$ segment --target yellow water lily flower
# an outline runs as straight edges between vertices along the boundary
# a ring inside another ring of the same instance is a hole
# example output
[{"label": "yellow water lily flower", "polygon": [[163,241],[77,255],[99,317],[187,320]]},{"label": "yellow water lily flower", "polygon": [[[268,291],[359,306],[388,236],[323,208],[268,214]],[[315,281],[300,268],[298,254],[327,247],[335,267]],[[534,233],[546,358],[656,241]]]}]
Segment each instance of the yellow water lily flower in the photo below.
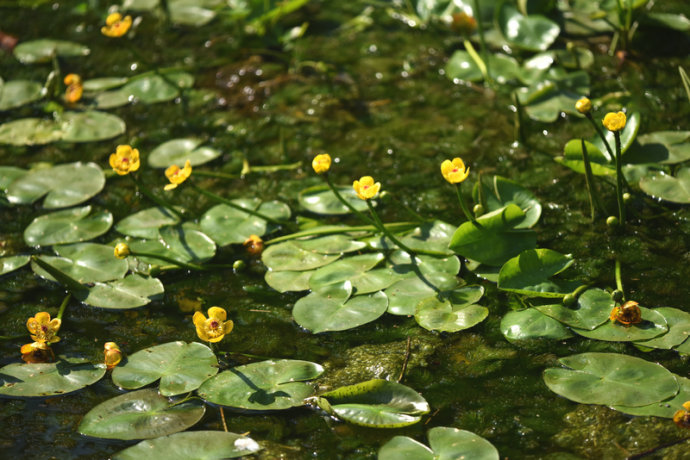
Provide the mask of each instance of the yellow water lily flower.
[{"label": "yellow water lily flower", "polygon": [[83,94],[83,88],[81,78],[79,75],[71,73],[66,76],[63,81],[67,86],[65,94],[65,100],[71,104],[76,102],[80,100]]},{"label": "yellow water lily flower", "polygon": [[258,235],[252,234],[245,240],[243,244],[249,254],[253,255],[257,255],[261,254],[264,248],[264,243],[262,239]]},{"label": "yellow water lily flower", "polygon": [[619,322],[626,326],[639,323],[642,321],[640,309],[637,302],[631,301],[626,301],[623,305],[614,307],[610,314],[610,320],[614,322]]},{"label": "yellow water lily flower", "polygon": [[226,311],[222,308],[214,306],[208,309],[208,319],[202,313],[197,311],[193,317],[193,322],[196,328],[197,335],[201,340],[213,343],[221,341],[224,337],[232,331],[234,324],[232,320],[226,320],[227,316]]},{"label": "yellow water lily flower", "polygon": [[625,128],[626,124],[626,116],[624,112],[620,111],[616,113],[612,112],[606,114],[602,122],[605,127],[610,131],[615,132],[619,131]]},{"label": "yellow water lily flower", "polygon": [[121,14],[116,12],[117,13],[111,13],[106,19],[106,26],[103,26],[101,29],[102,34],[111,37],[120,37],[124,35],[128,32],[131,27],[132,23],[132,18],[128,15],[123,18]]},{"label": "yellow water lily flower", "polygon": [[331,166],[332,160],[329,154],[320,154],[313,158],[312,165],[314,171],[318,174],[322,174],[329,171]]},{"label": "yellow water lily flower", "polygon": [[118,175],[125,175],[138,170],[140,166],[139,151],[128,145],[118,145],[115,153],[111,154],[109,158],[109,164]]},{"label": "yellow water lily flower", "polygon": [[582,114],[585,114],[591,111],[592,107],[592,104],[590,99],[586,97],[582,97],[576,102],[575,107],[578,112]]},{"label": "yellow water lily flower", "polygon": [[367,200],[375,197],[379,192],[382,185],[378,182],[375,183],[373,178],[370,176],[365,176],[360,178],[360,180],[354,180],[353,187],[359,198],[363,200]]},{"label": "yellow water lily flower", "polygon": [[106,365],[107,370],[113,369],[115,367],[121,362],[122,358],[122,353],[118,345],[114,342],[108,342],[104,344],[104,362]]},{"label": "yellow water lily flower", "polygon": [[446,181],[452,184],[462,183],[469,175],[469,168],[465,166],[464,162],[459,158],[456,157],[452,160],[446,160],[442,162],[441,166],[441,170],[442,174]]},{"label": "yellow water lily flower", "polygon": [[686,401],[682,406],[684,409],[679,410],[674,413],[673,419],[674,423],[679,427],[684,428],[690,428],[690,401]]},{"label": "yellow water lily flower", "polygon": [[114,250],[114,254],[116,258],[121,259],[125,259],[130,253],[131,252],[129,246],[125,243],[119,243],[115,246]]},{"label": "yellow water lily flower", "polygon": [[192,170],[191,164],[188,159],[182,169],[176,165],[172,165],[165,170],[165,175],[171,183],[166,185],[164,188],[166,191],[174,189],[179,185],[185,181],[191,174]]},{"label": "yellow water lily flower", "polygon": [[61,320],[57,318],[51,320],[50,314],[46,312],[38,312],[35,316],[28,319],[26,325],[31,335],[31,338],[36,342],[48,344],[55,343],[61,340],[56,335],[60,328],[61,324]]},{"label": "yellow water lily flower", "polygon": [[32,343],[26,344],[21,347],[20,351],[22,355],[22,360],[29,364],[36,363],[43,363],[52,362],[54,359],[54,354],[51,348],[47,344],[40,342],[34,342]]}]

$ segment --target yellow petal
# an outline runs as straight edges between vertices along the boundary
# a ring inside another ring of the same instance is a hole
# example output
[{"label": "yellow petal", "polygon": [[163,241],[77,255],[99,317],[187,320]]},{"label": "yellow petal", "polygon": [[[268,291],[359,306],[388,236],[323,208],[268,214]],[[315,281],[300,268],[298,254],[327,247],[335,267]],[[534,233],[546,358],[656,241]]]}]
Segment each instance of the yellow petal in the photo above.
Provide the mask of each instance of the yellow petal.
[{"label": "yellow petal", "polygon": [[202,312],[196,311],[193,317],[193,324],[196,326],[197,330],[205,324],[206,318]]},{"label": "yellow petal", "polygon": [[227,317],[227,312],[222,308],[216,306],[212,307],[208,310],[209,319],[210,318],[212,318],[217,320],[218,321],[225,321]]},{"label": "yellow petal", "polygon": [[224,322],[224,333],[225,335],[230,334],[234,327],[234,324],[232,320],[227,320],[229,321]]}]

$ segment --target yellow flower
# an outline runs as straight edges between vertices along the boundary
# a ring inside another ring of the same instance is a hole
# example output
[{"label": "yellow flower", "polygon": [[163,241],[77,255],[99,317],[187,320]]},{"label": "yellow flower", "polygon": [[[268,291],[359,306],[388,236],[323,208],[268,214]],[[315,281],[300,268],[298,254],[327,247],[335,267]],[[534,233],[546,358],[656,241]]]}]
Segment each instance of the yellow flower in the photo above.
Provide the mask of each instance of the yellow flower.
[{"label": "yellow flower", "polygon": [[230,319],[226,321],[227,315],[226,311],[222,308],[214,306],[208,310],[208,320],[202,313],[197,311],[193,317],[193,322],[195,326],[198,337],[202,340],[213,343],[221,341],[225,335],[232,331],[234,324]]},{"label": "yellow flower", "polygon": [[103,26],[101,29],[102,34],[111,37],[120,37],[127,33],[130,28],[132,24],[132,18],[128,15],[123,18],[120,13],[111,13],[106,19],[106,26]]},{"label": "yellow flower", "polygon": [[371,199],[377,195],[382,185],[378,182],[374,183],[374,179],[370,176],[361,177],[359,181],[355,180],[353,184],[353,187],[359,198],[363,200]]},{"label": "yellow flower", "polygon": [[679,427],[684,428],[690,428],[690,401],[686,401],[682,406],[684,409],[679,410],[674,414],[673,419],[674,423]]},{"label": "yellow flower", "polygon": [[319,154],[314,158],[312,162],[312,166],[314,170],[317,174],[322,174],[329,171],[332,162],[331,158],[329,154]]},{"label": "yellow flower", "polygon": [[640,309],[637,302],[631,301],[626,301],[623,305],[614,307],[610,314],[610,320],[614,322],[617,321],[626,326],[639,323],[642,321]]},{"label": "yellow flower", "polygon": [[23,345],[20,350],[22,356],[22,360],[29,364],[36,363],[41,363],[52,362],[54,359],[54,354],[51,349],[47,344],[40,342],[35,342]]},{"label": "yellow flower", "polygon": [[611,112],[606,114],[602,122],[605,127],[610,131],[614,132],[622,130],[626,125],[626,114],[621,111],[615,113]]},{"label": "yellow flower", "polygon": [[184,182],[191,174],[192,170],[191,164],[188,159],[185,163],[184,168],[180,169],[177,165],[173,165],[167,168],[165,172],[165,175],[171,183],[165,186],[164,189],[166,191],[174,189],[180,184]]},{"label": "yellow flower", "polygon": [[262,239],[258,235],[252,234],[245,240],[243,244],[246,248],[248,253],[252,255],[260,255],[264,248],[264,244]]},{"label": "yellow flower", "polygon": [[468,177],[469,173],[469,168],[465,166],[464,162],[459,158],[455,158],[452,160],[446,160],[442,162],[441,166],[441,170],[442,174],[446,181],[452,184],[461,183]]},{"label": "yellow flower", "polygon": [[115,367],[121,362],[122,358],[122,353],[118,345],[114,342],[108,342],[104,344],[104,362],[106,365],[107,370],[113,369]]},{"label": "yellow flower", "polygon": [[130,254],[130,250],[129,246],[125,243],[119,243],[115,246],[114,250],[114,254],[116,258],[120,259],[124,259]]},{"label": "yellow flower", "polygon": [[592,104],[589,98],[585,97],[582,97],[576,102],[575,107],[578,112],[582,114],[585,114],[591,111],[592,107]]},{"label": "yellow flower", "polygon": [[138,170],[140,166],[139,153],[138,149],[133,149],[128,145],[118,145],[115,153],[111,154],[109,158],[109,164],[118,175],[125,175],[131,172]]},{"label": "yellow flower", "polygon": [[71,104],[76,102],[80,100],[83,93],[83,89],[81,79],[79,75],[75,74],[68,74],[64,79],[64,84],[67,85],[65,96],[66,101]]},{"label": "yellow flower", "polygon": [[47,344],[55,343],[61,340],[56,335],[60,328],[61,324],[61,320],[57,318],[51,320],[49,312],[38,312],[35,316],[28,319],[26,325],[31,335],[31,338],[36,342]]}]

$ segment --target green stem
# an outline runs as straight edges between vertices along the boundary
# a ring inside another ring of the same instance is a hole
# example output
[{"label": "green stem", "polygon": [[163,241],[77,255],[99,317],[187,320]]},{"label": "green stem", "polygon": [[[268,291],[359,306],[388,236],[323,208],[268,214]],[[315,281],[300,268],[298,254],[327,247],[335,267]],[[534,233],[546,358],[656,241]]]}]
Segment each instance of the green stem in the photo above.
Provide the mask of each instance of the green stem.
[{"label": "green stem", "polygon": [[[312,236],[348,233],[365,232],[374,232],[378,230],[378,227],[373,225],[363,225],[361,226],[349,226],[345,227],[341,226],[332,226],[315,228],[315,229],[306,230],[282,236],[264,242],[264,246],[294,239]],[[418,223],[410,222],[400,222],[398,223],[385,224],[387,229],[406,230],[416,227]]]},{"label": "green stem", "polygon": [[[617,289],[618,290],[622,293],[625,293],[624,292],[621,274],[621,264],[620,262],[617,258],[615,261],[615,277]],[[625,297],[624,294],[623,294],[623,298]]]},{"label": "green stem", "polygon": [[490,77],[490,73],[488,55],[488,48],[486,44],[484,30],[483,22],[481,17],[481,13],[479,7],[479,0],[473,0],[474,10],[474,16],[477,23],[480,40],[480,44],[483,58],[486,65],[486,76],[485,76],[487,84],[492,84],[492,81]]},{"label": "green stem", "polygon": [[476,218],[474,216],[470,211],[467,206],[463,198],[462,199],[461,188],[462,182],[460,183],[455,184],[456,191],[459,202],[463,212],[468,220],[472,222],[476,222]]},{"label": "green stem", "polygon": [[232,265],[224,264],[211,264],[203,266],[201,265],[182,262],[167,256],[153,253],[142,252],[136,251],[131,251],[130,254],[136,257],[144,257],[156,259],[169,263],[184,269],[200,271],[208,271],[219,268],[232,268]]},{"label": "green stem", "polygon": [[241,178],[239,175],[234,175],[216,172],[210,171],[203,171],[195,169],[193,172],[195,176],[209,177],[223,179],[231,179],[233,180]]},{"label": "green stem", "polygon": [[596,192],[594,184],[594,179],[586,145],[584,139],[581,139],[581,146],[582,150],[585,173],[586,185],[588,190],[590,201],[591,220],[594,221],[595,217],[595,208],[604,213],[605,215],[605,211]]},{"label": "green stem", "polygon": [[63,316],[65,310],[71,298],[71,293],[68,293],[66,297],[63,300],[59,308],[58,314],[57,314],[56,318],[61,320]]},{"label": "green stem", "polygon": [[588,119],[603,142],[605,146],[607,151],[609,154],[611,159],[615,158],[614,153],[609,144],[600,126],[594,119],[589,112],[584,115]]},{"label": "green stem", "polygon": [[156,196],[144,185],[139,180],[133,173],[128,174],[135,184],[141,193],[145,195],[149,199],[161,207],[172,212],[174,214],[182,221],[185,217],[172,205],[166,201]]},{"label": "green stem", "polygon": [[401,242],[390,232],[386,229],[376,212],[373,206],[368,199],[365,201],[373,218],[376,223],[376,225],[381,232],[395,244],[409,254],[412,258],[418,251],[413,250]]},{"label": "green stem", "polygon": [[376,222],[365,215],[359,211],[351,204],[346,200],[342,196],[332,182],[327,172],[323,176],[332,192],[333,192],[337,199],[352,212],[365,222],[372,225],[377,226]]},{"label": "green stem", "polygon": [[482,74],[483,77],[486,82],[490,82],[490,79],[487,66],[485,62],[479,55],[476,51],[474,47],[469,39],[464,39],[463,43],[466,49],[466,50],[477,66]]},{"label": "green stem", "polygon": [[22,335],[8,336],[0,336],[0,340],[14,340],[22,338],[26,336],[26,334],[20,334]]},{"label": "green stem", "polygon": [[514,137],[521,143],[524,145],[527,145],[526,140],[526,136],[524,130],[524,111],[523,106],[516,91],[512,93],[513,98],[513,102],[516,108]]},{"label": "green stem", "polygon": [[624,201],[623,200],[623,190],[622,155],[621,148],[620,131],[614,131],[616,151],[616,189],[619,212],[619,220],[622,227],[625,223],[625,217],[626,217]]}]

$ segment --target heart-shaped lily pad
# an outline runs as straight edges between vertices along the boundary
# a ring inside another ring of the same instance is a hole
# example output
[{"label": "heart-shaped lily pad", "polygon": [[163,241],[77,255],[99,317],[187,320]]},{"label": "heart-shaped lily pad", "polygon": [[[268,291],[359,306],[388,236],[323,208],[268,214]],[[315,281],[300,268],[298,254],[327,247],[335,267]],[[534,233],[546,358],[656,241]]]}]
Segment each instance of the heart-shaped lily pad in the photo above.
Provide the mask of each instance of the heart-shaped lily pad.
[{"label": "heart-shaped lily pad", "polygon": [[647,347],[665,349],[670,349],[683,343],[690,335],[690,314],[679,309],[666,307],[661,307],[654,310],[657,313],[662,314],[667,323],[668,328],[668,332],[647,341],[642,341],[635,343]]},{"label": "heart-shaped lily pad", "polygon": [[[181,225],[163,227],[160,231],[160,238],[155,240],[133,241],[128,245],[134,253],[145,253],[163,256],[183,263],[192,262],[204,262],[215,256],[216,246],[213,240],[204,233],[198,230],[196,225],[186,222]],[[138,259],[148,264],[165,266],[170,268],[170,263],[155,257],[137,255]]]},{"label": "heart-shaped lily pad", "polygon": [[348,280],[352,281],[353,278],[358,278],[368,272],[377,265],[384,259],[384,255],[380,253],[374,253],[370,254],[363,254],[339,260],[318,269],[312,275],[309,280],[309,286],[311,290],[317,291],[333,284],[338,284]]},{"label": "heart-shaped lily pad", "polygon": [[57,141],[63,138],[62,126],[57,123],[53,120],[34,118],[24,118],[6,122],[0,126],[0,144],[9,144],[18,146],[41,145]]},{"label": "heart-shaped lily pad", "polygon": [[427,435],[430,448],[406,436],[396,436],[382,446],[378,453],[378,460],[426,460],[445,459],[499,460],[499,454],[496,448],[487,440],[471,432],[450,427],[435,427],[428,431]]},{"label": "heart-shaped lily pad", "polygon": [[637,136],[637,142],[633,144],[626,154],[626,161],[633,163],[649,163],[672,164],[681,163],[690,159],[690,131],[659,131]]},{"label": "heart-shaped lily pad", "polygon": [[168,141],[160,145],[153,150],[148,157],[148,162],[151,167],[158,168],[166,168],[172,165],[184,165],[188,159],[193,167],[204,164],[216,158],[222,154],[218,151],[209,147],[198,147],[203,141],[199,139],[187,138],[181,138]]},{"label": "heart-shaped lily pad", "polygon": [[125,235],[148,239],[156,239],[160,237],[159,228],[172,225],[179,223],[179,219],[173,212],[161,207],[152,207],[130,215],[119,222],[115,226],[115,230]]},{"label": "heart-shaped lily pad", "polygon": [[230,432],[216,431],[191,431],[179,433],[144,441],[117,453],[113,456],[113,460],[140,460],[144,457],[148,460],[220,460],[239,457],[255,453],[262,448],[252,438]]},{"label": "heart-shaped lily pad", "polygon": [[685,204],[690,203],[690,167],[682,166],[676,172],[676,176],[674,177],[663,172],[651,171],[644,177],[640,181],[639,185],[642,190],[649,195],[671,202]]},{"label": "heart-shaped lily pad", "polygon": [[9,110],[29,103],[39,99],[43,96],[43,87],[40,83],[24,80],[12,80],[0,85],[0,111]]},{"label": "heart-shaped lily pad", "polygon": [[29,263],[31,256],[27,255],[18,255],[16,256],[12,256],[4,257],[0,258],[0,275],[3,275],[9,273],[22,267]]},{"label": "heart-shaped lily pad", "polygon": [[342,254],[324,254],[320,253],[315,250],[304,250],[300,245],[293,241],[287,241],[282,243],[269,246],[262,254],[262,260],[268,269],[275,271],[304,271],[318,268],[338,260]]},{"label": "heart-shaped lily pad", "polygon": [[114,115],[108,113],[96,111],[86,111],[84,112],[65,112],[60,119],[60,128],[62,132],[61,140],[67,142],[89,142],[110,139],[120,135],[124,133],[126,128],[125,122],[120,118]]},{"label": "heart-shaped lily pad", "polygon": [[90,240],[105,233],[112,225],[112,214],[106,211],[91,212],[91,206],[80,207],[55,212],[35,218],[24,231],[24,241],[31,246],[44,246],[58,244],[66,244]]},{"label": "heart-shaped lily pad", "polygon": [[92,409],[85,415],[78,429],[79,433],[89,436],[101,438],[127,440],[157,438],[182,431],[194,425],[203,417],[205,410],[203,402],[193,399],[185,402],[173,401],[166,397],[159,394],[156,389],[145,389],[120,395],[105,401]]},{"label": "heart-shaped lily pad", "polygon": [[572,307],[566,307],[561,303],[557,304],[537,306],[536,309],[542,313],[551,317],[571,327],[581,329],[592,330],[609,320],[609,316],[615,304],[610,294],[603,290],[595,288],[587,290],[578,297],[577,305]]},{"label": "heart-shaped lily pad", "polygon": [[420,326],[428,330],[434,330],[446,332],[455,332],[469,328],[483,321],[488,316],[488,308],[473,304],[467,305],[454,303],[449,300],[439,300],[433,296],[418,303],[416,307],[415,319]]},{"label": "heart-shaped lily pad", "polygon": [[500,324],[501,331],[508,341],[514,341],[536,339],[546,339],[563,340],[574,336],[565,326],[558,321],[550,317],[545,315],[533,308],[523,310],[510,312],[503,317]]},{"label": "heart-shaped lily pad", "polygon": [[0,396],[19,397],[42,397],[60,395],[79,390],[98,381],[105,375],[106,369],[104,364],[92,364],[86,358],[60,356],[56,363],[10,364],[0,369]]},{"label": "heart-shaped lily pad", "polygon": [[[347,207],[341,203],[327,185],[319,185],[302,190],[299,195],[299,204],[307,210],[316,214],[327,215],[342,215],[352,213]],[[352,187],[338,186],[337,189],[342,197],[357,210],[363,212],[367,210],[367,204],[357,196]]]},{"label": "heart-shaped lily pad", "polygon": [[152,299],[164,292],[163,284],[156,278],[142,276],[134,274],[130,274],[123,279],[104,283],[95,283],[95,285],[87,290],[77,294],[77,298],[87,304],[92,306],[109,309],[127,309],[139,307],[150,303]]},{"label": "heart-shaped lily pad", "polygon": [[307,251],[313,251],[322,254],[339,254],[356,251],[366,247],[366,243],[354,240],[350,236],[339,234],[306,239],[298,239],[292,240],[295,245]]},{"label": "heart-shaped lily pad", "polygon": [[652,416],[669,418],[673,418],[675,412],[681,409],[684,403],[690,400],[690,379],[685,378],[674,374],[674,375],[680,386],[679,392],[674,397],[657,402],[644,406],[636,406],[612,405],[611,408],[631,415],[640,416]]},{"label": "heart-shaped lily pad", "polygon": [[303,405],[305,398],[314,395],[314,386],[304,382],[318,377],[323,371],[323,367],[318,364],[306,361],[292,360],[269,360],[236,367],[227,370],[206,381],[198,390],[199,396],[212,403],[241,409],[254,410],[279,410]]},{"label": "heart-shaped lily pad", "polygon": [[89,48],[78,43],[63,40],[43,39],[36,39],[38,40],[26,41],[18,44],[13,51],[15,57],[23,64],[29,64],[46,62],[50,62],[54,56],[65,57],[87,56],[90,52]]},{"label": "heart-shaped lily pad", "polygon": [[374,379],[369,381],[339,388],[323,394],[317,399],[317,403],[321,408],[343,420],[357,425],[380,428],[396,428],[411,425],[420,421],[423,415],[429,412],[429,406],[426,400],[418,393],[405,385],[380,379]]},{"label": "heart-shaped lily pad", "polygon": [[177,341],[159,345],[141,350],[128,357],[125,363],[115,368],[112,375],[113,381],[116,385],[126,389],[138,389],[160,379],[159,392],[165,396],[172,396],[193,391],[209,378],[217,374],[218,370],[218,362],[213,352],[206,346],[196,342],[188,343]]},{"label": "heart-shaped lily pad", "polygon": [[[49,264],[81,283],[91,283],[108,281],[123,278],[127,272],[129,267],[127,261],[114,257],[113,247],[94,243],[79,243],[74,245],[64,246],[57,246],[53,248],[59,257],[39,256],[44,262]],[[36,274],[48,280],[55,281],[52,276],[39,266],[34,263],[32,268]]]},{"label": "heart-shaped lily pad", "polygon": [[570,282],[556,281],[549,278],[563,271],[573,263],[572,258],[546,248],[525,250],[517,256],[507,261],[502,267],[499,273],[498,286],[501,289],[529,296],[546,297],[562,297],[571,292],[579,286],[578,282]]},{"label": "heart-shaped lily pad", "polygon": [[[225,246],[229,244],[241,244],[251,235],[262,236],[274,229],[274,225],[261,218],[230,206],[224,204],[220,204],[213,207],[203,215],[200,221],[201,229],[208,235],[220,246]],[[287,220],[291,214],[289,207],[284,203],[277,201],[262,202],[259,198],[239,198],[231,201],[243,208],[258,212],[270,218],[280,221]]]},{"label": "heart-shaped lily pad", "polygon": [[572,330],[578,334],[591,339],[610,341],[645,341],[659,336],[668,332],[668,325],[663,315],[655,310],[640,307],[642,315],[642,322],[628,326],[615,322],[610,321],[592,330],[585,330],[573,328]]},{"label": "heart-shaped lily pad", "polygon": [[265,275],[265,280],[268,285],[274,289],[282,293],[291,291],[295,292],[309,290],[309,279],[314,272],[314,270],[310,270],[301,272],[297,271],[272,271],[268,270]]},{"label": "heart-shaped lily pad", "polygon": [[457,278],[453,275],[439,273],[439,274],[428,276],[421,278],[417,276],[407,278],[399,281],[387,288],[384,292],[387,296],[389,300],[387,312],[392,314],[399,315],[414,315],[418,304],[423,300],[435,296],[440,292],[449,290],[455,287],[458,283]]}]

